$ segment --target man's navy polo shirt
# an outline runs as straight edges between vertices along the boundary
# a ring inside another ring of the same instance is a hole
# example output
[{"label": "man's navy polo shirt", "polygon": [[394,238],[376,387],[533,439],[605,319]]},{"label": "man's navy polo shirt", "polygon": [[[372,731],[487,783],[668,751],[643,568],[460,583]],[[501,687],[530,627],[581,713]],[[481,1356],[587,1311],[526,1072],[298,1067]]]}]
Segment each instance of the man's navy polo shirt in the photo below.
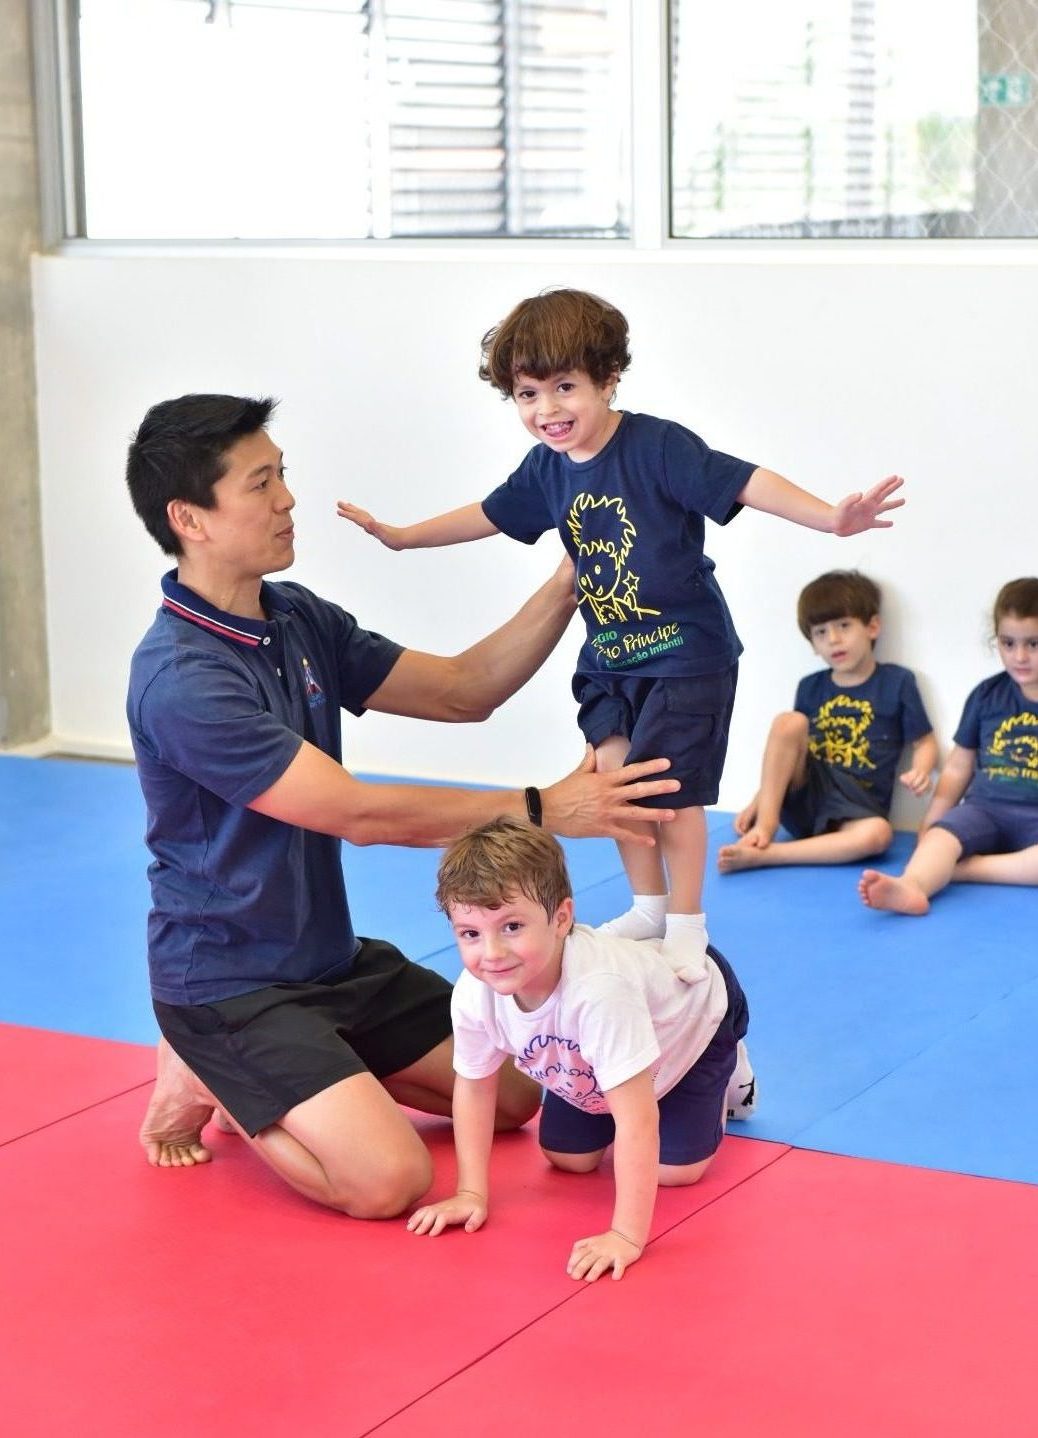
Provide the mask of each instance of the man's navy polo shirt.
[{"label": "man's navy polo shirt", "polygon": [[174,571],[162,579],[163,605],[132,659],[126,711],[146,805],[152,903],[147,930],[153,997],[170,1004],[203,1004],[277,983],[331,978],[348,969],[357,948],[346,897],[338,839],[298,828],[254,812],[245,807],[283,776],[305,739],[341,763],[341,707],[359,715],[402,653],[401,646],[359,627],[351,615],[294,583],[263,583],[260,597],[267,621],[247,619],[220,611],[177,582]]}]

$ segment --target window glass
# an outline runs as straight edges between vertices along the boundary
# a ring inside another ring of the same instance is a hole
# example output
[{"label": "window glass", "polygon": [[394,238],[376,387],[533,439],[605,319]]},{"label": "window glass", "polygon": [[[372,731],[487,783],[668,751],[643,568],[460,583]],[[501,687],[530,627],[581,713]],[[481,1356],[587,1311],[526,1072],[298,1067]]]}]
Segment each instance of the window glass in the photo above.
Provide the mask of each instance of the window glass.
[{"label": "window glass", "polygon": [[736,6],[708,4],[701,0],[673,0],[670,9],[672,145],[672,234],[689,237],[953,237],[1034,235],[1038,230],[1038,5],[1035,0],[877,0],[746,0]]},{"label": "window glass", "polygon": [[360,238],[372,236],[556,235],[621,236],[628,233],[628,0],[573,0],[565,4],[517,0],[81,0],[77,33],[81,98],[83,233],[97,238]]}]

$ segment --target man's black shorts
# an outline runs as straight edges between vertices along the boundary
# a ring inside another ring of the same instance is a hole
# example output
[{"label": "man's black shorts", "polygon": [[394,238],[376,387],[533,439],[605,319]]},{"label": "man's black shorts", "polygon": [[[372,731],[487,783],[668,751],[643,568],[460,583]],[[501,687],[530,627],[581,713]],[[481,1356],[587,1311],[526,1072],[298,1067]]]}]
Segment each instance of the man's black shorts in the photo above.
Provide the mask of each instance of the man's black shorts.
[{"label": "man's black shorts", "polygon": [[367,1071],[380,1080],[410,1066],[450,1035],[450,984],[435,972],[410,961],[391,944],[363,938],[349,973],[333,982],[276,985],[209,1004],[176,1007],[156,1000],[153,1005],[163,1035],[224,1109],[252,1136],[300,1103],[345,1078]]}]

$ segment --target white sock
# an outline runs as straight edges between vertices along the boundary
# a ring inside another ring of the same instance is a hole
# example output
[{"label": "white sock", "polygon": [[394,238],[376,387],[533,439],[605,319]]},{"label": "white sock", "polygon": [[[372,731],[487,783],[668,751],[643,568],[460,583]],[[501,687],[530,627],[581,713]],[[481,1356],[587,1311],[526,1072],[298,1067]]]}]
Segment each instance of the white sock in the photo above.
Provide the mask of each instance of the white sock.
[{"label": "white sock", "polygon": [[636,939],[663,938],[667,916],[668,895],[645,895],[633,894],[630,910],[598,926],[600,931],[611,933],[620,937]]},{"label": "white sock", "polygon": [[708,976],[706,948],[709,941],[704,913],[691,914],[666,914],[665,931],[661,952],[671,965],[678,977],[690,984],[698,983]]}]

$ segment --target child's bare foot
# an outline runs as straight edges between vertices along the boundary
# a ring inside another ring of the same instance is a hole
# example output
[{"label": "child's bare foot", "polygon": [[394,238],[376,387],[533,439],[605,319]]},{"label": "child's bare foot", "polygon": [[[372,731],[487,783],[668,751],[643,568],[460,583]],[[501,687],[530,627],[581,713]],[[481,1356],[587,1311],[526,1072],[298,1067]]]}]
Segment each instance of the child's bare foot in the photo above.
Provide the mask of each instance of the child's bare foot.
[{"label": "child's bare foot", "polygon": [[751,836],[748,836],[734,844],[721,846],[718,852],[717,862],[719,871],[723,873],[761,867],[767,862],[763,855],[769,844],[758,844],[749,842]]},{"label": "child's bare foot", "polygon": [[157,1056],[158,1070],[156,1084],[141,1127],[139,1136],[149,1162],[156,1167],[191,1166],[209,1161],[211,1154],[201,1140],[202,1130],[213,1114],[214,1103],[210,1094],[163,1038],[159,1042]]},{"label": "child's bare foot", "polygon": [[921,887],[913,881],[866,868],[861,877],[858,887],[861,899],[869,907],[915,916],[925,915],[930,909],[929,899]]},{"label": "child's bare foot", "polygon": [[745,831],[737,842],[738,846],[742,847],[762,849],[768,847],[773,840],[778,826],[756,822]]}]

